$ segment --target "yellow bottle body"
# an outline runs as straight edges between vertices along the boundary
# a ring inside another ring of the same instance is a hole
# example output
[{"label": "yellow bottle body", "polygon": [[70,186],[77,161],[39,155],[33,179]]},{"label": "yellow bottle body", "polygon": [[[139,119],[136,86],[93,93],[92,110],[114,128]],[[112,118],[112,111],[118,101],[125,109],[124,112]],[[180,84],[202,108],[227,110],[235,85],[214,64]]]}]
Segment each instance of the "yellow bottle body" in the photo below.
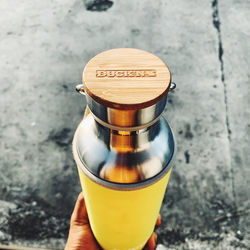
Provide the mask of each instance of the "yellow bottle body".
[{"label": "yellow bottle body", "polygon": [[172,168],[160,179],[156,182],[143,188],[132,190],[115,190],[98,184],[85,175],[83,171],[78,166],[78,170],[87,208],[90,224],[95,237],[102,248],[109,250],[133,250],[142,249],[153,232],[160,209],[166,188],[168,183]]}]

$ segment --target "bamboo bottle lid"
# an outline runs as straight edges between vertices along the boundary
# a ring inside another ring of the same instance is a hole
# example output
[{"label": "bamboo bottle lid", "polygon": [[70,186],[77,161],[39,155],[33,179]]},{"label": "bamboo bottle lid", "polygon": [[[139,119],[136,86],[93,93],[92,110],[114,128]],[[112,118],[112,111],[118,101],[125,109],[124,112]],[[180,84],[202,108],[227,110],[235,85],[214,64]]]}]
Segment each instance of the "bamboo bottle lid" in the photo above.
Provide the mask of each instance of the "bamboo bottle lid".
[{"label": "bamboo bottle lid", "polygon": [[171,75],[169,70],[165,63],[158,57],[148,52],[142,50],[129,48],[120,48],[106,51],[99,54],[92,58],[87,64],[83,72],[83,82],[85,91],[93,100],[102,105],[110,108],[121,109],[142,109],[153,105],[160,101],[167,93],[170,87],[171,79]]}]

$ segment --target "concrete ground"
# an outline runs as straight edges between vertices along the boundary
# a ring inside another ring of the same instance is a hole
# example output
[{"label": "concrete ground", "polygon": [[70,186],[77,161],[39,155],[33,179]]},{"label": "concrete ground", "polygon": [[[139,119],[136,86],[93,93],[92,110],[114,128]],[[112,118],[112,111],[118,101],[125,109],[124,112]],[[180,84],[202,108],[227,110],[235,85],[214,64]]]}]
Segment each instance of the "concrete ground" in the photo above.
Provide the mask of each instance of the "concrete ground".
[{"label": "concrete ground", "polygon": [[237,0],[197,0],[163,1],[115,0],[111,1],[77,0],[72,1],[60,0],[2,0],[0,4],[1,11],[0,20],[0,166],[0,243],[63,249],[67,235],[69,219],[76,198],[80,188],[78,177],[71,151],[72,136],[83,115],[85,103],[82,96],[74,92],[75,85],[81,81],[81,76],[84,65],[95,55],[104,50],[120,47],[130,47],[143,49],[156,54],[166,62],[173,74],[173,81],[177,83],[177,89],[169,95],[168,103],[164,115],[173,128],[178,142],[178,150],[175,167],[166,194],[162,208],[163,224],[158,230],[159,249],[245,249],[250,249],[250,193],[249,189],[250,183],[250,84],[249,80],[250,50],[249,1]]}]

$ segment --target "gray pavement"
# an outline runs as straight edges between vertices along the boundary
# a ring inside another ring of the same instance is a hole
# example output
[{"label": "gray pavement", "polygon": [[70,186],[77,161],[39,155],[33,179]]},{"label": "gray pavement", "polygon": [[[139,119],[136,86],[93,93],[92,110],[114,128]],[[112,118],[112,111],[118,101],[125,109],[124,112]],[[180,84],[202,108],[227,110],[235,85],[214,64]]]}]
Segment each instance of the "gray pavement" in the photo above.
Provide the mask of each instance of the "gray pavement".
[{"label": "gray pavement", "polygon": [[0,36],[0,226],[0,243],[46,247],[63,249],[67,235],[69,218],[80,187],[77,173],[71,151],[71,142],[74,131],[82,118],[85,102],[74,90],[75,85],[81,81],[81,76],[84,65],[95,55],[104,50],[120,47],[130,47],[143,49],[156,54],[168,64],[178,88],[169,95],[168,104],[164,114],[175,132],[178,144],[178,150],[175,167],[168,187],[162,208],[163,224],[158,230],[159,249],[212,249],[249,249],[250,241],[250,201],[249,197],[250,175],[249,165],[250,161],[250,89],[249,74],[250,36],[249,15],[250,3],[242,0],[167,1],[131,0],[97,1],[85,0],[66,1],[2,0],[0,4],[1,11],[0,20],[1,27]]}]

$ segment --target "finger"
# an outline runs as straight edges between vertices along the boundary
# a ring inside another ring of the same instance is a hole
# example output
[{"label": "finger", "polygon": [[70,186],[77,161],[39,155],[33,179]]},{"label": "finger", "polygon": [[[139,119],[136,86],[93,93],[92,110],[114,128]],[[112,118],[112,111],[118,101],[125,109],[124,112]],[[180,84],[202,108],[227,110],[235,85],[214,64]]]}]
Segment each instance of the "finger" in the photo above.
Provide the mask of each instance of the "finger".
[{"label": "finger", "polygon": [[75,205],[75,207],[71,217],[71,224],[79,224],[79,223],[83,225],[86,224],[88,224],[88,217],[86,208],[84,198],[82,191],[79,195]]},{"label": "finger", "polygon": [[159,214],[156,222],[156,226],[160,227],[159,226],[161,225],[161,221],[162,219],[160,214]]},{"label": "finger", "polygon": [[153,232],[146,245],[144,249],[145,250],[154,250],[156,249],[157,241],[157,234],[154,232]]}]

